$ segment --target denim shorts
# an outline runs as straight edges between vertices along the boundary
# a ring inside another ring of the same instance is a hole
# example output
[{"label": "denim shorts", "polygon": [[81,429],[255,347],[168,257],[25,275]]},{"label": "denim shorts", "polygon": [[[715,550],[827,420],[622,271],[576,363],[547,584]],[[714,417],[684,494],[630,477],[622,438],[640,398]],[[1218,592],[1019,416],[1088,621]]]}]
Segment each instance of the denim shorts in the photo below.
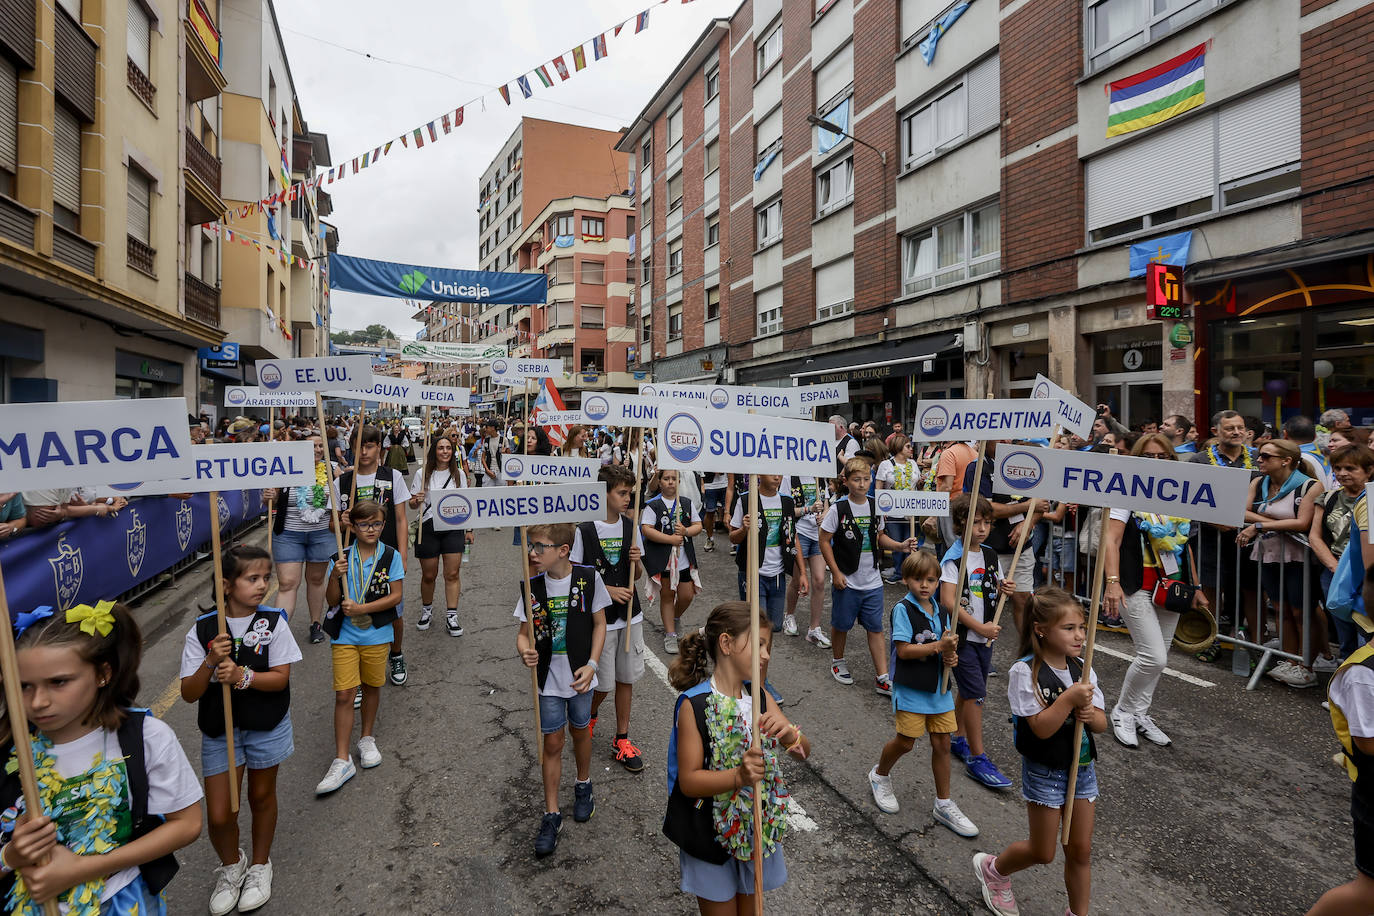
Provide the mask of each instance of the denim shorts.
[{"label": "denim shorts", "polygon": [[706,489],[702,491],[703,502],[702,511],[707,512],[714,512],[724,508],[725,497],[727,492],[726,488],[719,488],[717,489]]},{"label": "denim shorts", "polygon": [[569,725],[575,729],[586,729],[590,723],[593,692],[589,690],[569,698],[539,695],[541,731],[545,735],[559,732]]},{"label": "denim shorts", "polygon": [[834,630],[845,632],[851,631],[857,620],[868,633],[882,633],[884,629],[883,617],[884,613],[884,594],[881,586],[870,590],[861,590],[850,587],[845,589],[832,589],[831,625]]},{"label": "denim shorts", "polygon": [[[773,576],[759,575],[759,588],[760,608],[769,619],[775,632],[783,627],[786,599],[786,576],[780,573]],[[741,601],[748,601],[747,578],[744,572],[740,571],[737,575],[738,588]]]},{"label": "denim shorts", "polygon": [[[1065,805],[1069,770],[1047,767],[1023,757],[1022,776],[1022,796],[1025,801],[1051,808],[1059,809]],[[1099,793],[1094,764],[1081,765],[1077,775],[1075,801],[1095,801]]]},{"label": "denim shorts", "polygon": [[[235,764],[242,766],[246,763],[248,770],[260,770],[278,766],[294,753],[293,730],[289,713],[270,731],[234,729]],[[202,734],[202,777],[209,777],[228,772],[227,752],[224,737],[212,737]]]},{"label": "denim shorts", "polygon": [[[754,870],[752,861],[744,862],[732,857],[722,864],[710,864],[679,849],[682,892],[715,902],[728,902],[740,894],[754,894]],[[780,845],[763,859],[763,888],[765,892],[775,890],[786,882],[787,872]]]},{"label": "denim shorts", "polygon": [[798,532],[798,551],[800,556],[804,559],[808,559],[813,556],[821,556],[818,540],[811,538],[804,534]]},{"label": "denim shorts", "polygon": [[334,535],[328,528],[312,531],[298,531],[284,530],[273,537],[272,549],[273,559],[275,563],[328,562],[337,551]]}]

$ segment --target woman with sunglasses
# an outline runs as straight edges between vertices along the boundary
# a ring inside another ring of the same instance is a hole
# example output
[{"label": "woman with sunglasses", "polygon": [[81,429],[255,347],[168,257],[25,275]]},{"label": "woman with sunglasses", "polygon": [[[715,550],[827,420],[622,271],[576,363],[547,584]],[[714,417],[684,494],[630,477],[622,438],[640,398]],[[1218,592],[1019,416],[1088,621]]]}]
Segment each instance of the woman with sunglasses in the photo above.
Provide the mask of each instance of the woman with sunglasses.
[{"label": "woman with sunglasses", "polygon": [[[1186,519],[1112,508],[1100,552],[1106,576],[1103,599],[1108,616],[1122,616],[1137,652],[1124,677],[1119,698],[1109,717],[1115,739],[1128,748],[1139,747],[1137,732],[1158,746],[1168,746],[1172,740],[1153,722],[1150,713],[1155,688],[1165,668],[1168,650],[1181,615],[1157,604],[1154,599],[1155,587],[1161,578],[1178,579],[1188,583],[1197,583],[1196,565],[1188,541],[1191,523]],[[1133,456],[1167,460],[1178,460],[1168,436],[1158,433],[1141,435],[1132,451]],[[1200,586],[1194,590],[1193,607],[1206,610],[1209,604]]]}]

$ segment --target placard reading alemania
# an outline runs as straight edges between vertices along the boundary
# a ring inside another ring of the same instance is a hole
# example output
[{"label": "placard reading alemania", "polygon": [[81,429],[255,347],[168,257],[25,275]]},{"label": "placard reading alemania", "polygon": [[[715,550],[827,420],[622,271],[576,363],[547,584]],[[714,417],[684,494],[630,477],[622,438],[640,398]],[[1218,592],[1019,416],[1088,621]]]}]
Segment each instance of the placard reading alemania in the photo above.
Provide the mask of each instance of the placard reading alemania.
[{"label": "placard reading alemania", "polygon": [[601,393],[583,393],[581,406],[582,412],[590,423],[609,426],[628,427],[655,427],[658,423],[661,407],[666,409],[667,405],[655,397]]},{"label": "placard reading alemania", "polygon": [[437,490],[430,493],[435,509],[435,529],[440,530],[526,526],[538,523],[577,522],[603,518],[605,513],[605,486],[598,481],[593,483]]},{"label": "placard reading alemania", "polygon": [[312,486],[315,482],[314,445],[306,442],[218,444],[196,446],[191,453],[195,464],[193,477],[156,480],[138,483],[122,483],[96,488],[99,496],[144,496],[215,491],[231,491],[272,487]]},{"label": "placard reading alemania", "polygon": [[910,438],[919,441],[1025,439],[1048,438],[1052,435],[1057,411],[1054,404],[1046,401],[1019,399],[985,400],[964,399],[935,401],[922,400],[917,403],[916,422]]},{"label": "placard reading alemania", "polygon": [[834,430],[831,425],[796,419],[752,415],[729,412],[664,407],[660,412],[657,459],[661,468],[695,471],[834,477],[836,471]]},{"label": "placard reading alemania", "polygon": [[1090,438],[1095,412],[1092,408],[1046,377],[1038,373],[1030,396],[1035,399],[1050,399],[1058,401],[1056,420],[1065,429],[1084,439]]},{"label": "placard reading alemania", "polygon": [[601,465],[599,458],[549,457],[532,455],[508,454],[502,460],[503,480],[508,481],[532,481],[556,483],[596,481]]},{"label": "placard reading alemania", "polygon": [[1248,471],[1193,463],[1044,448],[1000,446],[995,457],[993,490],[999,493],[1152,513],[1235,526],[1243,522],[1250,479]]},{"label": "placard reading alemania", "polygon": [[464,387],[428,386],[411,380],[373,375],[368,383],[358,388],[328,390],[324,392],[327,396],[372,402],[400,404],[411,406],[434,406],[461,409],[467,408],[470,403],[470,390]]},{"label": "placard reading alemania", "polygon": [[664,383],[644,383],[639,386],[639,395],[666,399],[682,406],[781,416],[808,416],[814,407],[834,403],[844,403],[849,401],[848,382],[840,382],[831,384],[794,387],[699,385]]},{"label": "placard reading alemania", "polygon": [[950,514],[948,493],[943,491],[897,490],[884,489],[875,492],[875,504],[879,515],[895,517],[944,517]]},{"label": "placard reading alemania", "polygon": [[264,394],[257,386],[226,386],[225,391],[225,406],[233,408],[315,408],[316,402],[313,393]]},{"label": "placard reading alemania", "polygon": [[272,393],[308,391],[341,388],[352,388],[368,384],[371,379],[372,360],[368,355],[313,358],[257,360],[255,365],[260,388]]},{"label": "placard reading alemania", "polygon": [[99,485],[144,477],[157,478],[187,476],[193,473],[186,403],[183,398],[50,402],[0,405],[0,492]]}]

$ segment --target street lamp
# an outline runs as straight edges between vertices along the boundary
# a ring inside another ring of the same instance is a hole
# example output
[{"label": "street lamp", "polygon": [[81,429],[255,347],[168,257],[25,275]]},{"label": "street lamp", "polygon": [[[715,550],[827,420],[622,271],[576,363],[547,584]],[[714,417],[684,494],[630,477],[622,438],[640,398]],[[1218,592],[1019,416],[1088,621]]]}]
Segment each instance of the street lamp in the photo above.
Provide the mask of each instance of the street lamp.
[{"label": "street lamp", "polygon": [[[806,119],[810,124],[827,131],[847,138],[858,144],[870,148],[879,154],[882,171],[882,203],[883,217],[882,224],[884,224],[887,211],[887,186],[888,188],[886,155],[883,150],[853,135],[843,128],[815,114],[809,114]],[[889,243],[884,239],[884,270],[886,274],[890,267],[888,256]]]}]

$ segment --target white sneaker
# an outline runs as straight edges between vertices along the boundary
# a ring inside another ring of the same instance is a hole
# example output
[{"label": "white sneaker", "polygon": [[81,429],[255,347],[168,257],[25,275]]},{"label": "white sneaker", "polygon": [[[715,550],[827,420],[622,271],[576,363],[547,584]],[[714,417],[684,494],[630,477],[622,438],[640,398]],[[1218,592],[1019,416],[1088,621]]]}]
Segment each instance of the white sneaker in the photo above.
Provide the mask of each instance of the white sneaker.
[{"label": "white sneaker", "polygon": [[882,812],[889,813],[897,813],[900,809],[892,785],[891,776],[881,776],[876,773],[876,764],[868,773],[868,778],[875,803]]},{"label": "white sneaker", "polygon": [[1149,716],[1136,715],[1135,720],[1137,730],[1142,734],[1152,743],[1158,746],[1165,747],[1171,745],[1171,740],[1152,720]]},{"label": "white sneaker", "polygon": [[1281,643],[1279,638],[1276,637],[1266,641],[1262,644],[1264,649],[1272,649],[1277,650],[1281,648]]},{"label": "white sneaker", "polygon": [[359,762],[362,768],[372,768],[381,764],[383,758],[376,745],[375,736],[362,736],[358,742]]},{"label": "white sneaker", "polygon": [[934,805],[933,810],[934,819],[962,837],[971,838],[979,835],[979,830],[976,826],[958,807],[951,799],[944,802],[937,800]]},{"label": "white sneaker", "polygon": [[1109,716],[1114,736],[1119,743],[1130,748],[1138,748],[1139,744],[1136,734],[1136,717],[1132,714],[1124,713],[1114,708]]},{"label": "white sneaker", "polygon": [[784,616],[783,629],[784,634],[790,636],[794,637],[798,635],[798,630],[795,615],[789,614]]},{"label": "white sneaker", "polygon": [[850,673],[845,660],[832,658],[831,671],[832,677],[838,682],[844,685],[853,685],[853,679]]},{"label": "white sneaker", "polygon": [[831,641],[820,627],[816,627],[809,630],[806,635],[806,641],[822,648],[831,648]]},{"label": "white sneaker", "polygon": [[316,796],[332,793],[338,789],[356,774],[356,769],[351,758],[345,759],[334,759],[331,763],[326,775],[316,786]]},{"label": "white sneaker", "polygon": [[432,606],[423,606],[416,625],[417,629],[422,631],[430,628],[433,616],[433,611]]},{"label": "white sneaker", "polygon": [[1293,662],[1289,667],[1286,673],[1278,679],[1288,686],[1296,688],[1305,688],[1315,686],[1317,682],[1316,674],[1310,669]]},{"label": "white sneaker", "polygon": [[1266,676],[1275,680],[1286,683],[1286,679],[1289,675],[1289,669],[1294,667],[1294,663],[1286,659],[1280,661],[1266,672]]},{"label": "white sneaker", "polygon": [[214,870],[215,882],[209,902],[209,911],[212,916],[225,916],[235,910],[239,904],[246,873],[248,869],[248,859],[243,850],[239,850],[239,858],[236,863],[218,867]]},{"label": "white sneaker", "polygon": [[257,909],[270,900],[272,892],[272,879],[273,875],[272,866],[270,860],[266,864],[250,866],[247,871],[238,905],[239,912],[246,912]]},{"label": "white sneaker", "polygon": [[1317,673],[1333,673],[1340,667],[1340,662],[1333,656],[1325,656],[1320,654],[1314,659],[1312,670]]}]

